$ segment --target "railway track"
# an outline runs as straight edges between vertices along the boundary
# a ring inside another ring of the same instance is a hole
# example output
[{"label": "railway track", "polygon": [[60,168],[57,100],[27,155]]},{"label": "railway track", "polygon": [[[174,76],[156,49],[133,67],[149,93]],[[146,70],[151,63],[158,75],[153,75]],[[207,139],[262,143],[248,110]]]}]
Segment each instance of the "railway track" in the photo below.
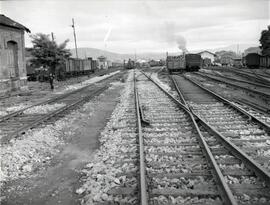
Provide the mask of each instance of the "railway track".
[{"label": "railway track", "polygon": [[248,80],[257,83],[262,84],[262,83],[266,85],[270,85],[269,77],[263,76],[259,74],[249,71],[245,69],[226,68],[221,68],[223,69],[217,68],[213,68],[212,70],[218,71],[221,72],[227,72],[231,73],[235,75],[237,75],[237,77],[241,77],[244,80]]},{"label": "railway track", "polygon": [[228,139],[244,151],[269,172],[270,170],[270,162],[269,164],[270,157],[269,148],[270,150],[269,142],[270,138],[269,133],[269,125],[243,110],[236,105],[206,89],[199,86],[195,81],[191,81],[183,76],[173,76],[180,93],[185,99],[187,103],[195,113],[207,122]]},{"label": "railway track", "polygon": [[[243,153],[233,149],[233,145],[229,142],[228,144],[221,140],[222,136],[200,118],[196,116],[196,121],[188,109],[171,95],[144,76],[137,76],[137,92],[138,99],[137,112],[142,118],[137,122],[142,124],[139,128],[140,154],[140,171],[141,185],[146,186],[140,188],[141,192],[141,204],[258,204],[265,205],[270,202],[269,189],[270,176],[266,172]],[[144,123],[145,119],[149,120],[150,124]]]},{"label": "railway track", "polygon": [[[223,95],[229,98],[235,103],[237,108],[239,107],[254,116],[261,121],[269,125],[270,125],[269,105],[270,101],[266,101],[266,105],[258,105],[258,104],[241,97],[242,94],[235,95],[234,93],[232,94],[233,90],[229,89],[231,88],[226,87],[226,84],[220,84],[216,87],[216,83],[209,81],[205,78],[198,76],[191,76],[191,78],[188,74],[186,77],[187,77],[195,83],[202,87],[203,90],[204,88],[207,93],[209,89],[213,92],[209,92],[210,95],[217,96],[219,92],[219,90],[222,90]],[[224,98],[219,98],[219,99],[224,101]],[[227,100],[227,102],[232,103]]]},{"label": "railway track", "polygon": [[73,91],[59,96],[55,98],[42,102],[36,104],[1,117],[0,120],[0,126],[1,132],[0,131],[1,140],[0,138],[1,144],[8,143],[11,139],[16,138],[22,135],[29,129],[31,129],[45,122],[50,123],[47,121],[54,121],[59,118],[65,115],[66,113],[97,95],[101,93],[107,88],[109,83],[120,78],[121,74],[116,74],[100,81],[94,85],[92,84]]},{"label": "railway track", "polygon": [[254,83],[249,83],[241,81],[239,81],[234,79],[230,79],[222,77],[209,74],[204,74],[199,72],[195,74],[204,77],[210,79],[210,80],[224,83],[236,88],[244,90],[249,93],[254,94],[255,94],[260,98],[264,98],[269,101],[270,99],[270,86],[264,85],[266,86],[262,86],[257,83],[256,82],[256,86]]},{"label": "railway track", "polygon": [[235,82],[235,81],[242,83],[244,84],[242,85],[246,85],[253,89],[260,89],[258,90],[263,89],[260,91],[268,93],[270,91],[269,88],[270,90],[270,85],[267,85],[262,83],[258,83],[246,80],[233,77],[231,77],[223,73],[222,74],[219,72],[216,72],[212,73],[207,73],[208,75],[216,77],[216,76],[224,78]]}]

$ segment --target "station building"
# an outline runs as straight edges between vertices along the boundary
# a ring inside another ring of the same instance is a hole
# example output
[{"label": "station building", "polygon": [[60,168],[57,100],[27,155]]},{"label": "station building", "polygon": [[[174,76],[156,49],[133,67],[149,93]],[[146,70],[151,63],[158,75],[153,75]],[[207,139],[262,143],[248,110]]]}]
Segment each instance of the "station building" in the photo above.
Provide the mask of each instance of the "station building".
[{"label": "station building", "polygon": [[217,56],[213,53],[209,51],[206,50],[198,53],[198,54],[202,56],[201,57],[202,59],[206,59],[206,58],[211,60],[211,63],[213,63],[215,59],[215,56]]},{"label": "station building", "polygon": [[100,56],[96,59],[98,59],[98,69],[108,69],[109,65],[108,67],[108,62],[106,57],[104,56]]},{"label": "station building", "polygon": [[19,90],[21,88],[27,88],[27,78],[25,60],[25,47],[24,32],[30,33],[29,29],[17,22],[9,18],[4,15],[0,14],[0,93],[3,93],[15,90]]}]

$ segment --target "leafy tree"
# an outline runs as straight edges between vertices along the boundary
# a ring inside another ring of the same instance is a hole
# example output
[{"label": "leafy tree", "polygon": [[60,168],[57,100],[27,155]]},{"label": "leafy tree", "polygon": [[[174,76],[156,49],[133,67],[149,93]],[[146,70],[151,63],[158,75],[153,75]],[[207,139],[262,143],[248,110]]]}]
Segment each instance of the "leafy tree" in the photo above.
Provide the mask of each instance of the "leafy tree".
[{"label": "leafy tree", "polygon": [[34,35],[31,35],[33,47],[31,50],[31,53],[33,57],[33,59],[31,59],[32,64],[39,67],[42,66],[47,67],[50,69],[50,73],[51,73],[55,74],[55,70],[56,66],[63,64],[65,59],[71,56],[70,50],[65,48],[69,40],[66,40],[62,43],[58,45],[55,41],[50,40],[49,35],[44,34],[40,33],[38,33]]},{"label": "leafy tree", "polygon": [[261,45],[260,47],[262,50],[262,54],[265,55],[270,55],[270,24],[268,27],[268,30],[264,30],[261,32],[261,36],[259,42],[260,40]]}]

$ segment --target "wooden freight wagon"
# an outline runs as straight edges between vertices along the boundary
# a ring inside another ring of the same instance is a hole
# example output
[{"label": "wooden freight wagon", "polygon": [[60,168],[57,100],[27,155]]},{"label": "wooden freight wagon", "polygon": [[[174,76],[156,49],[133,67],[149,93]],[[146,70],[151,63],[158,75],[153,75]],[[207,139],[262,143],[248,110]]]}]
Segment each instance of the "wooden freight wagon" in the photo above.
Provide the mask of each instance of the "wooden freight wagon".
[{"label": "wooden freight wagon", "polygon": [[84,59],[83,62],[83,74],[87,74],[87,75],[92,72],[93,72],[92,69],[91,63],[92,59],[93,58],[86,58],[88,59]]},{"label": "wooden freight wagon", "polygon": [[265,68],[270,69],[270,56],[260,56],[260,66],[261,68]]},{"label": "wooden freight wagon", "polygon": [[248,68],[254,69],[259,68],[260,64],[260,55],[256,53],[250,53],[246,55],[245,58],[245,63]]},{"label": "wooden freight wagon", "polygon": [[202,64],[202,59],[200,55],[198,54],[192,54],[190,53],[185,55],[186,71],[190,72],[191,71],[198,71],[200,68]]},{"label": "wooden freight wagon", "polygon": [[181,72],[185,71],[186,64],[185,63],[185,56],[183,55],[179,55],[181,56],[167,56],[166,62],[167,68],[169,72],[169,73],[176,72]]}]

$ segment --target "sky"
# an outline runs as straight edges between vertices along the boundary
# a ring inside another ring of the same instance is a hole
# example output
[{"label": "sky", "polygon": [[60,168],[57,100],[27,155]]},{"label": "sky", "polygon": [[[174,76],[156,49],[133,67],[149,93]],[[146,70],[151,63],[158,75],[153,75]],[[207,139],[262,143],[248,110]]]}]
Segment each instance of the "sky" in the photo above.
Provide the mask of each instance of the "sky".
[{"label": "sky", "polygon": [[[270,0],[53,0],[34,0],[0,1],[0,13],[5,15],[22,24],[30,29],[32,34],[39,33],[44,33],[49,34],[53,32],[57,42],[60,43],[67,39],[71,40],[68,44],[68,48],[74,48],[73,31],[71,25],[72,18],[74,18],[77,37],[77,41],[78,47],[88,47],[101,49],[119,53],[162,52],[168,51],[171,52],[179,51],[178,47],[186,46],[187,50],[200,50],[223,47],[235,44],[250,44],[259,45],[258,39],[262,30],[267,28],[270,23]],[[28,33],[26,36],[26,46],[31,47],[31,40]]]}]

